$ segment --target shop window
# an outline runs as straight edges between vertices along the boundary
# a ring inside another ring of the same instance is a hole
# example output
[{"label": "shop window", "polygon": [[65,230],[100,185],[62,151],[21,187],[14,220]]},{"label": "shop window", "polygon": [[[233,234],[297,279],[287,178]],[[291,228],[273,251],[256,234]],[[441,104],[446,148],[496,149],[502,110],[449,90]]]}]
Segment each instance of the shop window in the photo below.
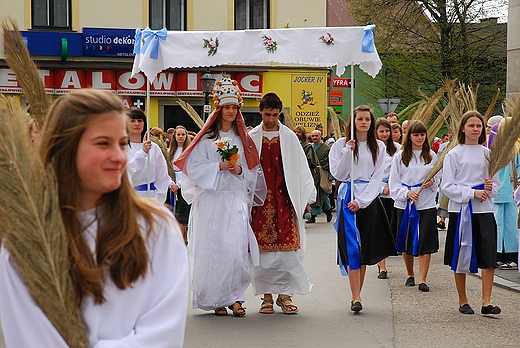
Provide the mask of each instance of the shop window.
[{"label": "shop window", "polygon": [[166,28],[169,30],[175,30],[182,31],[186,30],[185,20],[186,16],[186,0],[149,0],[149,28],[156,30]]},{"label": "shop window", "polygon": [[56,29],[60,30],[67,29],[71,30],[71,0],[31,0],[32,24],[33,29]]},{"label": "shop window", "polygon": [[269,29],[269,0],[234,0],[235,8],[235,30],[252,29]]}]

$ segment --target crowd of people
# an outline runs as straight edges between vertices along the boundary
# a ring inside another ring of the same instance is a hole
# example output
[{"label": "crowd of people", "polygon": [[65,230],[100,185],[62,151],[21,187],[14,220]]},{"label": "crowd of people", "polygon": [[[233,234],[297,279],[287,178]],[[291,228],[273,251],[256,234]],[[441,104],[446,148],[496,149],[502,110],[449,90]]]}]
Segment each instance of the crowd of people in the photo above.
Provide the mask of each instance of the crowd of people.
[{"label": "crowd of people", "polygon": [[[41,133],[34,135],[34,124],[30,124],[29,135],[38,145],[43,162],[55,170],[58,185],[61,214],[69,240],[72,286],[86,326],[91,346],[98,345],[183,346],[188,289],[192,290],[192,307],[212,312],[217,316],[246,316],[245,291],[252,284],[255,296],[261,296],[258,313],[274,314],[276,304],[285,315],[299,313],[293,296],[308,294],[313,288],[302,263],[306,247],[306,223],[314,223],[321,213],[331,223],[335,209],[339,268],[349,278],[352,312],[363,311],[362,291],[367,265],[379,265],[378,279],[389,278],[385,259],[401,254],[407,274],[404,285],[415,288],[414,260],[418,257],[418,291],[429,292],[427,279],[431,256],[439,250],[439,229],[447,228],[444,263],[453,270],[461,314],[474,314],[465,290],[466,274],[482,269],[482,314],[499,314],[502,310],[490,302],[495,266],[517,267],[518,241],[518,210],[514,197],[520,164],[518,158],[492,178],[488,178],[486,163],[498,124],[487,124],[477,111],[469,111],[464,115],[457,135],[458,145],[445,155],[443,171],[429,177],[439,157],[451,139],[447,133],[430,145],[426,126],[419,121],[400,122],[396,113],[376,120],[372,108],[362,105],[353,110],[354,126],[336,140],[333,136],[324,138],[321,124],[309,134],[302,125],[290,130],[279,121],[283,102],[273,91],[264,95],[258,104],[262,123],[248,130],[241,112],[242,96],[236,82],[226,77],[217,83],[213,92],[215,108],[199,133],[191,134],[182,124],[164,132],[156,127],[148,130],[144,113],[139,109],[124,110],[121,101],[111,93],[85,89],[62,96],[52,105]],[[6,247],[2,245],[0,263],[0,312],[13,320],[2,321],[6,341],[17,346],[67,346],[31,297]],[[163,205],[168,202],[171,212]]]}]

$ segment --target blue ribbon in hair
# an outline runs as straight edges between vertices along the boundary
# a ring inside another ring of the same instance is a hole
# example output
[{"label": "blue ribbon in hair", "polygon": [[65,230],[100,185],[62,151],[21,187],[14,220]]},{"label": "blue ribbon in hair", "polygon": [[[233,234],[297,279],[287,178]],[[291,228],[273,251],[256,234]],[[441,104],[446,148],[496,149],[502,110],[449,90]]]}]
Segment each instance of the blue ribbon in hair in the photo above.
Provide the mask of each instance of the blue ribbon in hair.
[{"label": "blue ribbon in hair", "polygon": [[[455,235],[453,253],[451,265],[451,270],[452,270],[458,273],[465,273],[469,272],[474,273],[478,273],[478,267],[475,247],[473,241],[472,214],[473,212],[471,198],[466,205],[461,206],[458,217]],[[479,190],[484,190],[484,184],[483,184],[472,187],[472,189]]]},{"label": "blue ribbon in hair", "polygon": [[[415,204],[411,204],[411,199],[408,197],[407,202],[400,225],[397,238],[396,250],[401,253],[405,251],[406,238],[409,230],[410,230],[412,239],[412,248],[411,255],[418,255],[419,247],[419,227],[420,217]],[[413,185],[402,184],[410,190],[414,187],[418,187],[422,186],[422,183],[417,184]]]},{"label": "blue ribbon in hair", "polygon": [[136,27],[134,38],[134,46],[133,53],[137,55],[138,54],[140,53],[140,46],[142,38],[142,32],[140,27],[138,27],[137,29]]},{"label": "blue ribbon in hair", "polygon": [[148,27],[146,27],[143,32],[143,38],[145,42],[140,52],[144,54],[147,50],[151,42],[152,46],[150,54],[150,58],[154,59],[158,59],[159,44],[159,40],[166,40],[167,36],[167,29],[165,28],[159,30],[155,32]]},{"label": "blue ribbon in hair", "polygon": [[[148,184],[145,183],[134,187],[134,190],[137,191],[148,191]],[[149,184],[150,186],[150,190],[156,190],[156,188],[153,181]]]},{"label": "blue ribbon in hair", "polygon": [[[336,231],[340,233],[340,224],[343,223],[344,233],[345,235],[347,256],[348,260],[342,260],[339,252],[339,264],[342,275],[348,275],[347,265],[350,270],[356,270],[361,269],[360,242],[359,232],[356,223],[356,214],[348,208],[348,203],[350,202],[352,186],[351,188],[351,182],[345,182],[338,195],[340,197],[344,197],[342,202],[341,209],[343,219],[336,219],[335,224]],[[353,184],[367,184],[369,181],[361,180],[355,180]],[[347,190],[344,196],[343,193]]]},{"label": "blue ribbon in hair", "polygon": [[377,26],[373,24],[372,25],[368,25],[364,27],[364,34],[362,42],[362,52],[369,53],[374,53],[375,51],[374,38],[373,33],[373,29]]}]

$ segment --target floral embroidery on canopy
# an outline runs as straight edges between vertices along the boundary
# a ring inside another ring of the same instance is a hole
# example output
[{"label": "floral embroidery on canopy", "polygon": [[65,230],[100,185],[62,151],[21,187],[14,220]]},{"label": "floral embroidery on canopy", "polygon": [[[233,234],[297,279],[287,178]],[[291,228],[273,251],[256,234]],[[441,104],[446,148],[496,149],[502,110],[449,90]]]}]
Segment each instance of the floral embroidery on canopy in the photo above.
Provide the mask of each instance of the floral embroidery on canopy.
[{"label": "floral embroidery on canopy", "polygon": [[208,48],[208,56],[212,56],[216,54],[218,49],[219,43],[217,36],[214,41],[212,37],[209,38],[211,39],[203,39],[204,43],[203,48]]},{"label": "floral embroidery on canopy", "polygon": [[263,44],[265,47],[268,53],[273,53],[276,51],[277,47],[277,42],[273,40],[272,39],[271,37],[264,35],[263,38]]}]

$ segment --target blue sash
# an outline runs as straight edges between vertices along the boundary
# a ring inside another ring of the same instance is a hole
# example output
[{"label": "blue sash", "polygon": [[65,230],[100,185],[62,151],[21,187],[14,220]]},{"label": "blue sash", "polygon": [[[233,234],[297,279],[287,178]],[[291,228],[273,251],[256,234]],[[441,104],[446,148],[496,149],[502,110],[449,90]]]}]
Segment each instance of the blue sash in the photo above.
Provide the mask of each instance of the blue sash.
[{"label": "blue sash", "polygon": [[[471,199],[470,199],[467,204],[462,205],[459,214],[456,227],[452,260],[451,265],[451,269],[457,273],[478,273],[478,267],[475,247],[473,241],[472,213],[473,214]],[[477,190],[484,190],[484,185],[482,184],[471,188]]]},{"label": "blue sash", "polygon": [[[134,187],[134,190],[137,191],[147,191],[148,189],[148,184],[145,183]],[[155,190],[156,190],[156,188],[153,181],[152,183],[151,181],[150,186],[150,191]]]},{"label": "blue sash", "polygon": [[[398,232],[396,250],[401,253],[405,252],[405,248],[406,238],[409,230],[411,231],[412,243],[412,255],[418,255],[419,247],[419,227],[420,217],[415,204],[411,204],[411,208],[410,205],[411,199],[407,199],[406,208],[405,208]],[[414,187],[418,187],[422,186],[422,182],[414,185],[408,185],[403,183],[403,186],[405,186],[410,190]]]},{"label": "blue sash", "polygon": [[170,189],[169,191],[170,198],[169,203],[169,208],[172,213],[175,213],[175,209],[176,199],[175,195]]},{"label": "blue sash", "polygon": [[[347,256],[348,260],[341,260],[341,253],[338,252],[339,258],[339,264],[342,275],[348,275],[347,265],[350,270],[356,270],[361,269],[360,244],[360,238],[356,223],[356,214],[348,208],[348,203],[350,202],[352,186],[351,188],[351,182],[347,181],[342,187],[338,195],[340,197],[344,197],[340,208],[343,219],[336,219],[335,224],[336,231],[340,233],[340,224],[343,223],[344,232],[346,241]],[[355,180],[353,184],[367,184],[369,181],[361,180]],[[344,196],[343,193],[347,190]]]}]

